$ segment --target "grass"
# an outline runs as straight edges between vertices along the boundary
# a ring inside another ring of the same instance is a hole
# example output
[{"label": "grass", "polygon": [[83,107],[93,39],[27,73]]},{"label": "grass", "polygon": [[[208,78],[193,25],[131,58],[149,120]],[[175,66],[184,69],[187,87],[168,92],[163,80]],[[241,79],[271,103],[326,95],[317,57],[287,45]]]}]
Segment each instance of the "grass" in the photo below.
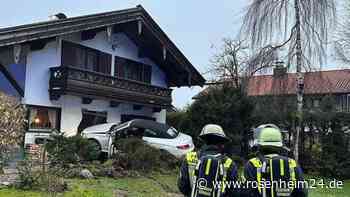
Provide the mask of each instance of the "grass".
[{"label": "grass", "polygon": [[[91,180],[72,179],[68,180],[70,186],[70,190],[62,194],[58,194],[57,197],[113,197],[118,196],[116,192],[126,191],[130,197],[162,197],[167,196],[168,193],[177,193],[178,191],[176,185],[176,177],[174,173],[167,175],[153,174],[151,177],[140,177],[117,179],[103,178]],[[309,189],[309,197],[350,197],[350,180],[345,182],[343,189],[330,189],[322,188],[319,186],[315,189]],[[42,192],[28,191],[22,191],[14,189],[0,189],[0,197],[53,197],[48,194]]]},{"label": "grass", "polygon": [[[149,177],[140,177],[117,179],[103,178],[90,180],[74,179],[67,180],[71,190],[62,194],[58,194],[57,197],[114,197],[118,195],[116,193],[126,191],[129,197],[160,197],[167,196],[168,193],[177,193],[176,180],[176,176],[170,175],[166,175],[154,174]],[[49,197],[54,196],[45,193],[37,191],[22,191],[12,188],[8,189],[0,189],[0,197]]]},{"label": "grass", "polygon": [[350,180],[345,182],[342,188],[334,189],[330,189],[325,187],[327,186],[318,186],[314,189],[309,189],[309,196],[311,197],[315,196],[316,197],[350,197]]}]

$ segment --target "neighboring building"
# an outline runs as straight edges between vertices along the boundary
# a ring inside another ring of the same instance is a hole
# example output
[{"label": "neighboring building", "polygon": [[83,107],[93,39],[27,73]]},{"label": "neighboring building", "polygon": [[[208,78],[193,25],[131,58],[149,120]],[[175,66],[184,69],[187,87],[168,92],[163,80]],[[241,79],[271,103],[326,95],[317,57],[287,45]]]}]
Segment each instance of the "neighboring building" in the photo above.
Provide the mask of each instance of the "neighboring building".
[{"label": "neighboring building", "polygon": [[[309,108],[318,108],[323,97],[329,95],[334,96],[336,103],[336,109],[340,112],[350,112],[350,69],[345,69],[341,70],[336,70],[312,72],[305,73],[304,78],[304,92],[305,96],[304,105]],[[253,76],[248,80],[248,84],[246,88],[247,94],[249,96],[258,98],[261,97],[283,97],[287,98],[296,95],[296,73],[286,73],[287,69],[283,67],[274,68],[274,73],[271,75],[259,75]],[[216,85],[205,89],[193,98],[195,99],[199,96],[207,93],[212,88]]]},{"label": "neighboring building", "polygon": [[71,18],[67,18],[64,14],[59,14],[49,21],[0,29],[0,90],[4,92],[21,98],[22,103],[28,107],[28,129],[26,133],[25,144],[34,143],[37,136],[47,136],[54,128],[68,135],[74,135],[83,129],[94,124],[109,122],[122,122],[136,118],[150,119],[165,123],[166,110],[171,108],[172,98],[172,87],[203,85],[205,80],[150,16],[140,5],[135,8]]},{"label": "neighboring building", "polygon": [[[304,74],[304,92],[305,96],[304,105],[311,109],[320,107],[320,103],[323,97],[327,95],[335,96],[336,104],[336,110],[342,112],[350,112],[350,69],[344,69],[342,70],[336,70],[312,72],[308,72]],[[289,96],[296,95],[296,73],[286,73],[286,68],[275,68],[273,75],[268,75],[254,76],[248,80],[247,94],[254,97],[265,96]]]}]

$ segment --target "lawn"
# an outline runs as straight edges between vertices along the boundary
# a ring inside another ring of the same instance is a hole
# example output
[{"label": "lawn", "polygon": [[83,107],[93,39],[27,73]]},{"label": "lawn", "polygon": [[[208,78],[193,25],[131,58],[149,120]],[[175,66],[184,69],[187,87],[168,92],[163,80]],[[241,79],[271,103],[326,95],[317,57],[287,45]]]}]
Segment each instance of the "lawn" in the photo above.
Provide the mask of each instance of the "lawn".
[{"label": "lawn", "polygon": [[345,182],[343,188],[341,189],[330,189],[322,188],[318,187],[317,189],[310,189],[309,192],[309,196],[311,197],[315,196],[316,197],[350,197],[350,180]]},{"label": "lawn", "polygon": [[[148,177],[127,178],[119,179],[99,178],[101,179],[87,180],[75,179],[69,180],[70,190],[62,194],[57,195],[57,197],[114,197],[119,196],[120,193],[127,192],[129,197],[155,197],[178,196],[176,195],[170,195],[178,192],[176,185],[176,176],[173,174],[165,175],[153,174],[152,176]],[[309,196],[322,197],[350,197],[350,181],[345,182],[344,189],[324,189],[318,188],[309,190]],[[53,196],[41,192],[27,191],[21,191],[13,189],[0,189],[0,197],[49,197]]]},{"label": "lawn", "polygon": [[[155,174],[149,177],[126,178],[120,179],[101,178],[92,180],[86,180],[76,179],[68,180],[70,186],[70,190],[62,194],[57,195],[57,197],[112,197],[119,196],[120,193],[127,192],[129,197],[156,197],[173,196],[177,196],[168,194],[177,192],[176,185],[176,176],[170,175],[163,175]],[[0,197],[49,197],[53,196],[42,192],[26,191],[21,191],[14,189],[0,189]]]}]

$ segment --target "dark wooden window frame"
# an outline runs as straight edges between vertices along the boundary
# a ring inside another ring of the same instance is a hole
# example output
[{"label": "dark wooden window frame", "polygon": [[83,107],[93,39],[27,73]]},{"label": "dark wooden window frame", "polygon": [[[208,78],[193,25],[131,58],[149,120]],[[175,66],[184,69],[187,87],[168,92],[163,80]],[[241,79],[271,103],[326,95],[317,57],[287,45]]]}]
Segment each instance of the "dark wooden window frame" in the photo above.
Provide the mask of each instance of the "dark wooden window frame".
[{"label": "dark wooden window frame", "polygon": [[[108,53],[92,48],[78,44],[73,42],[67,41],[62,41],[61,54],[61,60],[62,66],[69,66],[85,70],[88,70],[96,72],[101,73],[108,75],[111,75],[112,59],[112,55]],[[84,66],[83,68],[78,66],[79,65],[66,65],[64,58],[66,58],[64,55],[64,45],[69,45],[74,48],[78,48],[81,50],[83,50],[85,55],[84,60]],[[92,70],[88,68],[88,54],[90,53],[95,54],[97,58],[96,61],[97,64]],[[107,67],[103,68],[104,64],[102,67],[101,62],[103,59],[104,54],[106,58],[108,55],[108,63]],[[103,72],[103,70],[107,70],[107,72]]]},{"label": "dark wooden window frame", "polygon": [[[114,76],[124,79],[129,80],[141,82],[147,84],[151,84],[152,80],[152,66],[150,65],[139,62],[129,59],[118,56],[115,56],[114,65],[115,69],[114,70]],[[125,74],[125,66],[130,66],[131,64],[134,66],[138,66],[141,71],[141,73],[136,73],[141,76],[140,79],[140,80],[131,79],[126,77]],[[125,65],[120,66],[120,61],[122,61],[126,63]]]},{"label": "dark wooden window frame", "polygon": [[52,131],[48,130],[46,131],[38,129],[30,129],[30,109],[33,108],[40,108],[56,110],[57,112],[56,122],[57,122],[56,128],[60,133],[61,127],[61,121],[62,109],[58,107],[52,107],[37,105],[26,105],[27,108],[26,113],[26,117],[27,121],[26,130],[27,133],[52,133]]}]

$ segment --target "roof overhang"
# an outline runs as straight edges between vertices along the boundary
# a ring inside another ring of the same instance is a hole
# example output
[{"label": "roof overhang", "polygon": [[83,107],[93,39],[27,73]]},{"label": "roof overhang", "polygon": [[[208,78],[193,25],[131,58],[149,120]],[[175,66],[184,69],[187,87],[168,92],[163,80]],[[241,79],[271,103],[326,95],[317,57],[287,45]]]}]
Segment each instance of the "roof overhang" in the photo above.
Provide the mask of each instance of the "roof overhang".
[{"label": "roof overhang", "polygon": [[148,56],[165,71],[168,77],[168,86],[174,87],[198,85],[202,86],[206,82],[203,77],[160,28],[142,6],[138,6],[133,8],[110,12],[103,13],[70,18],[43,22],[30,24],[0,29],[0,47],[2,47],[33,42],[39,40],[45,40],[69,34],[97,29],[102,30],[112,27],[114,32],[124,31],[140,48],[140,54],[143,53]]}]

